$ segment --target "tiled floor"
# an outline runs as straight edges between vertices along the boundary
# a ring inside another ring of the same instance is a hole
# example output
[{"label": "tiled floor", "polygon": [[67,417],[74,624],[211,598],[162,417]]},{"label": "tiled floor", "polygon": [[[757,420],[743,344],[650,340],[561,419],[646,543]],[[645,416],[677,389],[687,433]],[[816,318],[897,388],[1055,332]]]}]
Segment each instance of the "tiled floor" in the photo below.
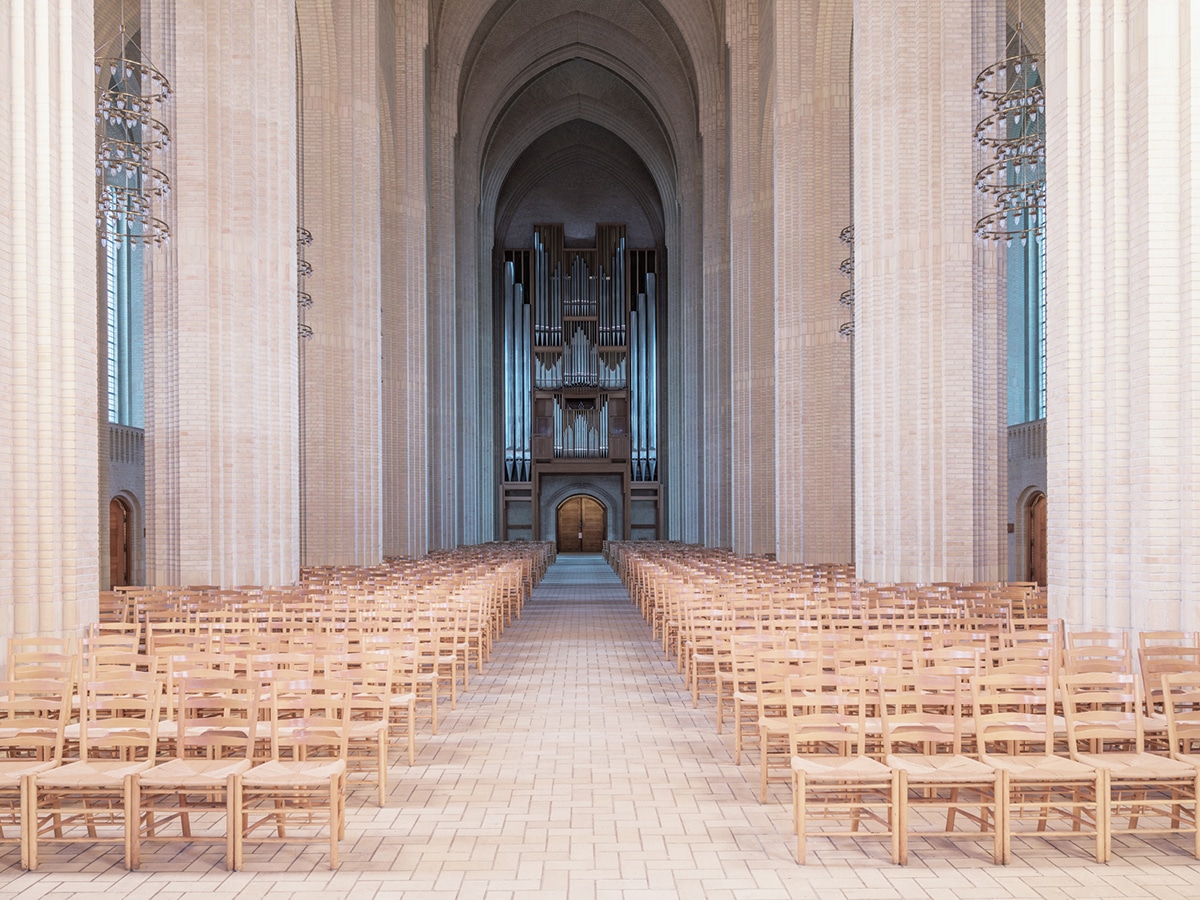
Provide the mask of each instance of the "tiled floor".
[{"label": "tiled floor", "polygon": [[835,900],[898,898],[1200,898],[1200,869],[1180,841],[1119,841],[1112,864],[1097,867],[1082,844],[1015,840],[1013,865],[994,867],[983,844],[914,840],[910,865],[892,867],[880,842],[812,839],[807,866],[794,863],[786,782],[775,787],[769,805],[757,803],[757,768],[732,765],[728,735],[715,735],[711,702],[694,711],[673,664],[666,663],[618,581],[599,557],[564,557],[553,567],[518,622],[505,632],[485,676],[475,677],[455,712],[445,711],[441,735],[420,737],[418,763],[410,769],[393,753],[389,804],[377,808],[372,787],[352,791],[341,869],[331,873],[320,849],[294,846],[247,848],[245,872],[225,873],[221,849],[193,847],[148,850],[139,873],[125,872],[118,848],[44,851],[39,872],[21,874],[16,847],[0,850],[0,900],[13,897],[242,898],[538,898],[817,898]]}]

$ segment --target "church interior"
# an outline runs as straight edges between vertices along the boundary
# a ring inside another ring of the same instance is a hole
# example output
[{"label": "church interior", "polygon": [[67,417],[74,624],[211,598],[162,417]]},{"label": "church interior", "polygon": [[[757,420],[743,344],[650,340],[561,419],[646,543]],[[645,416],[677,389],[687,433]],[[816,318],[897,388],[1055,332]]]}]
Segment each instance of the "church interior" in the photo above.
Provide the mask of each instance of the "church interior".
[{"label": "church interior", "polygon": [[[0,374],[0,489],[11,498],[0,546],[0,897],[105,888],[120,895],[553,896],[1056,897],[1102,888],[1129,896],[1186,897],[1200,886],[1200,302],[1200,249],[1200,18],[1188,0],[315,0],[0,0]],[[138,709],[153,722],[146,747],[88,748],[88,726]],[[217,698],[259,724],[195,747],[185,716],[217,717]],[[993,757],[986,723],[1021,706],[1027,732]],[[290,718],[323,718],[342,746],[300,748]]]}]

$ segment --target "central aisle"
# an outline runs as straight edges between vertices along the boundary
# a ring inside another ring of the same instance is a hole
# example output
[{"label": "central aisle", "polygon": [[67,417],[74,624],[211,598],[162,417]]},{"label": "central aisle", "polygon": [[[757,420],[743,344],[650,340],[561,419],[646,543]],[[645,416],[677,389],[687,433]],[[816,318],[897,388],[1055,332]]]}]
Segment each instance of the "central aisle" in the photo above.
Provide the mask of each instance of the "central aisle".
[{"label": "central aisle", "polygon": [[[715,735],[710,702],[695,710],[672,661],[668,664],[618,578],[600,556],[562,556],[549,571],[518,621],[506,630],[483,677],[475,677],[457,712],[445,714],[445,736],[422,740],[415,780],[397,766],[393,799],[398,809],[381,815],[389,827],[364,823],[368,835],[378,833],[380,845],[361,839],[372,859],[398,835],[407,835],[392,869],[437,890],[458,881],[463,896],[567,896],[808,897],[813,886],[804,884],[790,852],[790,815],[781,799],[763,807],[756,800],[757,768],[733,766],[729,748]],[[359,868],[358,852],[348,852],[343,868]],[[433,885],[419,876],[437,871]]]}]

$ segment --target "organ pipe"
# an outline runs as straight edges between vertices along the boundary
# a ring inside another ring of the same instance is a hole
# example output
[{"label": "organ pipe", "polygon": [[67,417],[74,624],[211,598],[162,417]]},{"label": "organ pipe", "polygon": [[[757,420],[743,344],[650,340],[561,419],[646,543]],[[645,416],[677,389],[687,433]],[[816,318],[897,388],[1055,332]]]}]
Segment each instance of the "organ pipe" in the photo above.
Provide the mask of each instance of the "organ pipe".
[{"label": "organ pipe", "polygon": [[622,396],[633,479],[643,481],[657,479],[658,389],[656,256],[653,250],[629,250],[623,225],[598,225],[594,249],[565,248],[562,225],[536,225],[531,250],[506,252],[503,275],[504,331],[504,431],[505,477],[511,480],[529,480],[532,468],[534,394],[539,391],[553,409],[553,454],[557,457],[607,458],[609,453],[610,402],[613,396]]},{"label": "organ pipe", "polygon": [[531,395],[529,379],[531,370],[530,345],[531,331],[530,310],[523,285],[517,281],[516,259],[508,259],[503,266],[505,391],[505,477],[509,480],[519,481],[528,480],[531,457]]}]

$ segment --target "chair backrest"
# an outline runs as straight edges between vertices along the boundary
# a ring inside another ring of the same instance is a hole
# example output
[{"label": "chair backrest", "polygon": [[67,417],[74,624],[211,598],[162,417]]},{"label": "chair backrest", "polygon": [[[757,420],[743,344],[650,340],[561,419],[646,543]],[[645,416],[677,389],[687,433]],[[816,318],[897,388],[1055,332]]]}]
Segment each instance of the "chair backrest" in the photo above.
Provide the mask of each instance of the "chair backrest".
[{"label": "chair backrest", "polygon": [[983,672],[982,655],[979,648],[970,645],[962,646],[944,644],[914,654],[912,667],[918,674],[937,675],[956,675],[968,679]]},{"label": "chair backrest", "polygon": [[[7,660],[7,681],[36,680],[62,680],[69,681],[73,687],[77,682],[79,675],[79,656],[73,649],[64,652],[58,649],[37,649],[26,643],[24,639],[12,638],[10,642],[10,648]],[[14,650],[13,642],[20,642]]]},{"label": "chair backrest", "polygon": [[292,680],[276,679],[271,682],[271,759],[320,759],[334,757],[346,758],[348,750],[352,684],[347,680],[322,677]]},{"label": "chair backrest", "polygon": [[977,750],[981,756],[1002,753],[1012,755],[1033,750],[1048,755],[1053,753],[1054,744],[1053,695],[1047,675],[999,671],[977,676],[970,681]]},{"label": "chair backrest", "polygon": [[1123,631],[1088,630],[1067,632],[1067,649],[1098,646],[1123,649],[1127,651],[1130,649],[1129,634]]},{"label": "chair backrest", "polygon": [[1162,712],[1161,677],[1166,674],[1187,673],[1200,673],[1200,647],[1181,644],[1151,644],[1139,646],[1138,655],[1139,666],[1146,693],[1147,712]]},{"label": "chair backrest", "polygon": [[1062,673],[1067,675],[1116,673],[1133,674],[1133,660],[1130,648],[1101,643],[1085,643],[1076,646],[1068,647],[1064,652]]},{"label": "chair backrest", "polygon": [[1180,755],[1200,753],[1200,673],[1173,673],[1160,676],[1160,690],[1167,722],[1170,752]]},{"label": "chair backrest", "polygon": [[784,680],[783,702],[788,724],[790,755],[795,756],[818,749],[829,750],[844,755],[866,756],[868,734],[866,710],[867,699],[864,680],[852,679],[844,684],[836,684],[837,691],[827,690],[834,679],[826,673]]},{"label": "chair backrest", "polygon": [[292,652],[276,652],[274,653],[250,653],[247,657],[247,673],[249,677],[265,680],[276,678],[296,679],[313,677],[316,673],[316,658],[312,653]]},{"label": "chair backrest", "polygon": [[185,677],[178,680],[176,707],[178,726],[176,749],[179,758],[253,759],[259,717],[260,684],[254,679],[231,677],[221,672],[200,677]]},{"label": "chair backrest", "polygon": [[918,753],[930,755],[939,753],[962,754],[962,709],[966,693],[961,676],[956,674],[938,675],[918,670],[913,673],[880,677],[877,681],[884,753]]},{"label": "chair backrest", "polygon": [[1131,750],[1139,753],[1144,751],[1144,736],[1139,681],[1133,674],[1115,673],[1064,675],[1060,678],[1060,693],[1067,726],[1068,744],[1072,754],[1083,752],[1097,753],[1113,749]]},{"label": "chair backrest", "polygon": [[80,757],[85,760],[100,757],[114,757],[124,759],[154,759],[157,747],[157,730],[160,708],[160,683],[152,674],[131,674],[117,678],[85,682],[81,690],[80,731]]},{"label": "chair backrest", "polygon": [[23,680],[19,682],[0,682],[0,757],[34,757],[42,761],[58,761],[62,758],[65,728],[70,714],[72,688],[61,681]]},{"label": "chair backrest", "polygon": [[154,658],[146,656],[128,648],[115,649],[111,647],[104,647],[85,654],[82,667],[83,677],[90,681],[101,681],[135,672],[152,673],[151,664]]},{"label": "chair backrest", "polygon": [[1200,647],[1200,632],[1190,631],[1179,631],[1156,630],[1139,632],[1139,648],[1145,648],[1159,646],[1173,646]]},{"label": "chair backrest", "polygon": [[393,689],[393,675],[392,654],[379,651],[366,651],[325,657],[325,674],[328,678],[347,681],[352,685],[351,700],[351,719],[356,720],[387,720]]}]

